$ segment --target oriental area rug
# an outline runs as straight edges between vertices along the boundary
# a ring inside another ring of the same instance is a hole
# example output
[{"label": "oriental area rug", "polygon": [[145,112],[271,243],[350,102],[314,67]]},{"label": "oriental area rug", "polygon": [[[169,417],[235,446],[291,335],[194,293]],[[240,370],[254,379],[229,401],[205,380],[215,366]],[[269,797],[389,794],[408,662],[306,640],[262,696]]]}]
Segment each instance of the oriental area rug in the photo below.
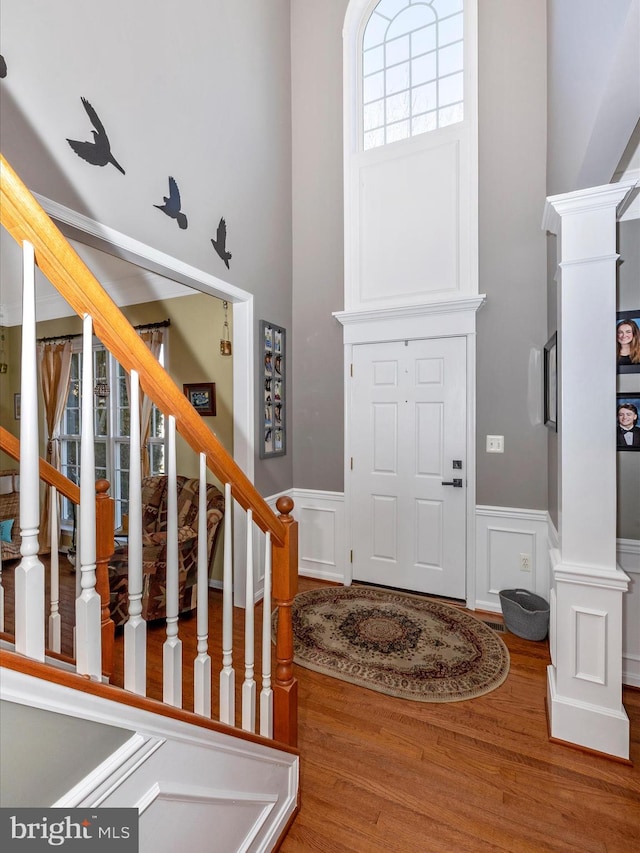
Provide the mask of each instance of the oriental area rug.
[{"label": "oriental area rug", "polygon": [[509,672],[509,653],[504,643],[489,626],[458,608],[427,597],[373,587],[350,586],[315,589],[298,594],[293,603],[294,662],[303,667],[370,689],[397,697],[422,702],[455,702],[478,697],[500,686]]}]

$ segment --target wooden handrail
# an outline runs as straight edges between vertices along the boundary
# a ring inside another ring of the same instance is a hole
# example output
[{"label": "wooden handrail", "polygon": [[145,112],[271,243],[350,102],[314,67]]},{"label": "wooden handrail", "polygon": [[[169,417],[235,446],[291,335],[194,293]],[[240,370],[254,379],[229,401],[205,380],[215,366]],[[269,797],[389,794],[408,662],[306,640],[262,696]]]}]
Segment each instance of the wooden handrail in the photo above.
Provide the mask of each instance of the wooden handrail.
[{"label": "wooden handrail", "polygon": [[4,157],[0,154],[0,222],[20,245],[25,240],[34,246],[36,262],[51,283],[80,316],[87,314],[93,318],[95,334],[126,370],[138,370],[142,389],[166,415],[175,415],[177,430],[196,453],[204,452],[210,469],[221,483],[231,483],[233,496],[244,509],[252,509],[254,522],[265,532],[270,531],[274,544],[282,546],[285,540],[284,526],[242,470],[228,454],[169,375],[160,364],[119,309],[14,171]]},{"label": "wooden handrail", "polygon": [[[49,485],[54,486],[57,491],[77,506],[80,502],[80,490],[78,486],[62,474],[43,458],[39,459],[39,470],[40,478]],[[0,448],[19,463],[20,459],[20,444],[18,439],[3,427],[0,427]]]}]

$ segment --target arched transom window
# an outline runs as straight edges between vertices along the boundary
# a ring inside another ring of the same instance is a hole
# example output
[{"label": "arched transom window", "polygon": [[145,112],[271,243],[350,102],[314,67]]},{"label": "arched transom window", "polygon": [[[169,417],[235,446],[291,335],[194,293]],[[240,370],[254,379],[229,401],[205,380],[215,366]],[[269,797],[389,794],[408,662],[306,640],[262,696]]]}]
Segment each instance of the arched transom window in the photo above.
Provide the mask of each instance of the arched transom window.
[{"label": "arched transom window", "polygon": [[362,49],[362,148],[366,150],[463,121],[463,0],[380,0],[373,10],[363,32]]}]

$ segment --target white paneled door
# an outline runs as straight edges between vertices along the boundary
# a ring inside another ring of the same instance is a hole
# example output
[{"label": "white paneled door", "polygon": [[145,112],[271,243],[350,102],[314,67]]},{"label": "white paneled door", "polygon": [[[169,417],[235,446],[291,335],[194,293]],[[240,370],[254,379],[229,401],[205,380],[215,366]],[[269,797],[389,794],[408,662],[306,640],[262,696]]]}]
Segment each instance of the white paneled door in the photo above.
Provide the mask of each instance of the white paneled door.
[{"label": "white paneled door", "polygon": [[354,345],[350,427],[352,452],[351,499],[353,579],[458,599],[465,599],[466,551],[466,339],[462,337]]}]

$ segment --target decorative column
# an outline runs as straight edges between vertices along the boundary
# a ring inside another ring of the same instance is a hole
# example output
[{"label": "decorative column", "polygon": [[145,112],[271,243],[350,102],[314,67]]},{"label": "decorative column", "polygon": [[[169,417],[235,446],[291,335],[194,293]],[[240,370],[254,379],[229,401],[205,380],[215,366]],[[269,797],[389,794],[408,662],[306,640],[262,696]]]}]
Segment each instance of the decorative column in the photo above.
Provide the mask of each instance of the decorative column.
[{"label": "decorative column", "polygon": [[616,213],[635,184],[629,182],[592,188],[547,198],[543,227],[558,236],[558,424],[559,548],[550,550],[552,573],[550,641],[552,662],[548,669],[548,709],[551,737],[623,759],[629,758],[629,721],[622,702],[622,598],[628,587],[628,578],[616,563],[616,363],[615,334],[616,308]]}]

